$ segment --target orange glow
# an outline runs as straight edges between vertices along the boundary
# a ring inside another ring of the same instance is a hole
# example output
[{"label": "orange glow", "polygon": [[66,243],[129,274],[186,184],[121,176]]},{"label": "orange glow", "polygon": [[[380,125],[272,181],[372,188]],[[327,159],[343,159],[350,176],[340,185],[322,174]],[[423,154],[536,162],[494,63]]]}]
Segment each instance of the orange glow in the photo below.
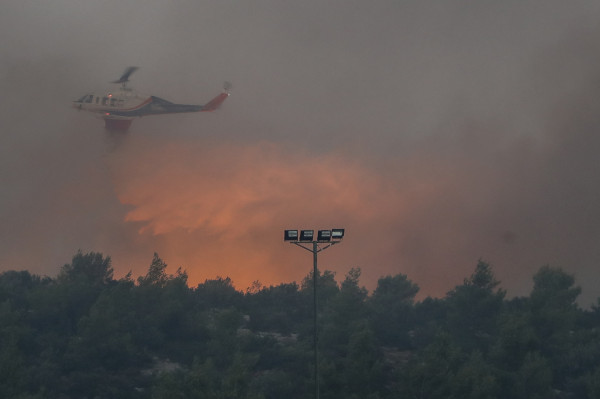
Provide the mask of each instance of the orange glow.
[{"label": "orange glow", "polygon": [[[138,160],[144,167],[143,175],[119,185],[119,197],[122,203],[135,206],[127,215],[126,221],[143,223],[139,233],[149,232],[154,235],[167,234],[179,229],[191,232],[202,230],[227,239],[238,239],[256,229],[269,227],[274,219],[313,209],[321,214],[330,212],[334,214],[350,213],[357,208],[363,208],[355,217],[360,218],[368,217],[371,212],[369,193],[374,193],[379,182],[372,176],[365,176],[365,172],[340,159],[331,158],[306,159],[300,156],[280,153],[274,145],[263,144],[253,148],[213,148],[208,152],[190,146],[172,147],[145,154],[146,159]],[[151,162],[160,159],[164,162]],[[123,169],[131,170],[130,166]]]},{"label": "orange glow", "polygon": [[312,270],[312,258],[309,253],[284,242],[282,235],[284,228],[311,229],[346,228],[344,242],[319,255],[319,269],[336,271],[340,282],[351,267],[362,268],[361,283],[372,290],[381,276],[403,273],[419,285],[425,295],[442,295],[469,275],[481,254],[465,227],[481,223],[475,215],[480,214],[482,195],[465,195],[463,187],[472,185],[470,171],[476,170],[470,159],[423,159],[423,153],[418,152],[394,161],[387,160],[384,168],[377,169],[377,162],[362,163],[336,151],[315,156],[307,151],[266,142],[249,145],[204,143],[194,138],[153,137],[141,135],[131,135],[107,160],[117,197],[127,210],[123,215],[124,225],[136,231],[126,244],[115,250],[113,244],[106,252],[112,255],[117,276],[132,270],[134,276],[145,274],[155,251],[168,264],[172,274],[179,266],[188,271],[190,286],[218,277],[230,277],[238,289],[244,290],[257,280],[266,286],[295,281],[299,282]]},{"label": "orange glow", "polygon": [[[251,146],[222,145],[209,148],[195,141],[157,141],[139,138],[139,142],[112,160],[117,195],[121,202],[129,207],[125,221],[136,225],[141,239],[152,243],[152,251],[157,251],[166,262],[174,267],[181,266],[188,271],[191,285],[219,276],[229,276],[240,290],[257,280],[267,285],[300,280],[307,274],[310,259],[281,240],[284,228],[346,228],[348,245],[331,250],[323,258],[322,268],[346,270],[351,267],[369,266],[362,263],[370,257],[358,253],[361,236],[369,233],[376,242],[388,241],[377,231],[390,220],[397,220],[402,212],[400,192],[372,171],[337,154],[327,154],[316,157],[269,143],[262,143]],[[141,269],[136,269],[135,273],[146,273]]]}]

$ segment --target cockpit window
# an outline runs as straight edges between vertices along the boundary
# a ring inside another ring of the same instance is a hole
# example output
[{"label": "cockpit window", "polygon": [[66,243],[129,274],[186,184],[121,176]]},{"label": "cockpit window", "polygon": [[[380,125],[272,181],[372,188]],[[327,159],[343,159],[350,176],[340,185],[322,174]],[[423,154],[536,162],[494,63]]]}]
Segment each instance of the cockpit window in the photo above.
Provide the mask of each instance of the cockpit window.
[{"label": "cockpit window", "polygon": [[87,94],[83,96],[76,101],[77,102],[83,102],[87,99],[89,95]]}]

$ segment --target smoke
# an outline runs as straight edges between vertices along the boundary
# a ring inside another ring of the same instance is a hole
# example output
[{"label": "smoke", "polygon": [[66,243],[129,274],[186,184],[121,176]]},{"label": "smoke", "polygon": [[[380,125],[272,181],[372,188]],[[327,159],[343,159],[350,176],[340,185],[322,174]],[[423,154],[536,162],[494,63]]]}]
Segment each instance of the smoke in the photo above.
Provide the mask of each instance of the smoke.
[{"label": "smoke", "polygon": [[330,228],[352,226],[367,227],[381,220],[384,214],[397,215],[402,201],[397,190],[388,187],[379,175],[344,157],[333,153],[317,156],[267,142],[250,145],[227,144],[207,145],[197,140],[165,138],[146,139],[138,137],[117,150],[108,161],[113,175],[118,199],[129,208],[124,220],[137,226],[139,235],[160,244],[162,254],[168,259],[184,259],[191,277],[198,279],[216,275],[230,275],[240,287],[248,286],[255,280],[270,284],[302,278],[307,272],[305,268],[289,268],[301,262],[285,265],[279,259],[290,259],[284,254],[291,249],[283,246],[282,231],[287,228]]},{"label": "smoke", "polygon": [[[52,276],[78,249],[111,255],[118,275],[145,273],[155,251],[171,266],[187,268],[193,284],[218,275],[231,277],[240,290],[259,279],[264,285],[300,279],[310,271],[309,254],[281,242],[283,229],[345,227],[345,242],[319,254],[319,267],[335,270],[340,277],[352,267],[362,267],[362,282],[371,289],[384,274],[404,273],[421,287],[421,295],[442,295],[470,274],[479,258],[489,262],[511,296],[528,294],[532,275],[543,264],[564,267],[582,286],[586,306],[598,296],[599,227],[598,134],[599,96],[597,2],[590,2],[415,3],[346,1],[287,3],[263,0],[249,4],[236,2],[107,2],[86,4],[65,0],[59,3],[5,2],[0,20],[3,61],[0,72],[3,106],[0,111],[0,270],[23,269]],[[131,78],[134,88],[178,102],[203,103],[217,93],[223,80],[234,82],[232,97],[216,113],[142,118],[124,136],[105,133],[100,120],[69,108],[69,101],[118,77],[128,64],[143,67]]]}]

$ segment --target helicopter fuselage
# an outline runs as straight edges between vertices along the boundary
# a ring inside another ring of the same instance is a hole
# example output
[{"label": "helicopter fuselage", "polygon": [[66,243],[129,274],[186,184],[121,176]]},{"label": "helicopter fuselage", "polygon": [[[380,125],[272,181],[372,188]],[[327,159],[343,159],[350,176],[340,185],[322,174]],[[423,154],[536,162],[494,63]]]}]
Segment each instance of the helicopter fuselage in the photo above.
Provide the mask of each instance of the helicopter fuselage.
[{"label": "helicopter fuselage", "polygon": [[127,87],[124,83],[118,90],[111,92],[107,92],[100,94],[87,94],[73,102],[73,107],[82,110],[94,113],[104,119],[106,128],[110,130],[126,130],[130,127],[132,120],[136,117],[164,114],[212,111],[216,110],[225,100],[229,95],[228,84],[224,91],[215,97],[209,102],[203,105],[187,104],[177,104],[155,96],[142,95]]}]

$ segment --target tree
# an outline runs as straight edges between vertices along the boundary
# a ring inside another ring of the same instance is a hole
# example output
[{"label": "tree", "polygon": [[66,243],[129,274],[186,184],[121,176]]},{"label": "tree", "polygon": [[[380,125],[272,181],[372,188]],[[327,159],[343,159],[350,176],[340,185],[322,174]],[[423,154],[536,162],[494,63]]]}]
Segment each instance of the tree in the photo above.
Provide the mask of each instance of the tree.
[{"label": "tree", "polygon": [[516,374],[514,380],[509,385],[510,395],[509,397],[517,399],[544,399],[554,397],[552,389],[552,370],[547,359],[535,352],[529,352],[526,355],[522,365]]},{"label": "tree", "polygon": [[299,326],[305,319],[309,318],[306,308],[302,302],[302,296],[297,285],[294,281],[293,283],[283,283],[277,286],[263,287],[258,291],[253,293],[246,293],[245,298],[245,312],[250,316],[249,325],[253,330],[262,331],[276,331],[286,335],[290,334],[298,330]]},{"label": "tree", "polygon": [[428,297],[421,301],[414,304],[414,317],[411,326],[414,332],[410,334],[411,336],[411,345],[416,349],[421,349],[434,341],[435,337],[439,331],[447,329],[446,321],[448,310],[448,306],[446,298],[436,298]]},{"label": "tree", "polygon": [[72,259],[71,264],[65,264],[62,268],[57,278],[59,283],[74,283],[88,286],[99,287],[108,284],[113,281],[113,270],[110,257],[104,257],[101,253],[91,252],[84,255],[80,250]]},{"label": "tree", "polygon": [[555,268],[548,266],[544,266],[533,276],[534,286],[530,296],[531,309],[535,327],[538,333],[543,340],[547,340],[558,334],[562,336],[572,329],[579,315],[576,299],[581,294],[581,287],[574,286],[575,280],[573,276],[566,273],[560,268]]},{"label": "tree", "polygon": [[330,299],[324,310],[322,321],[323,326],[320,340],[323,388],[323,398],[342,397],[352,398],[359,397],[368,397],[369,393],[377,392],[384,389],[383,380],[383,364],[382,355],[368,321],[368,309],[366,303],[368,292],[365,288],[360,286],[360,278],[361,270],[353,267],[346,275],[336,295]]},{"label": "tree", "polygon": [[146,276],[138,278],[138,285],[135,291],[135,311],[138,316],[140,329],[136,332],[136,336],[148,347],[163,354],[168,354],[174,360],[191,362],[194,354],[190,349],[197,349],[205,344],[200,340],[207,337],[205,318],[201,313],[193,292],[187,285],[187,273],[179,267],[174,275],[166,273],[167,264],[155,253]]},{"label": "tree", "polygon": [[479,261],[472,275],[464,281],[463,285],[457,287],[447,295],[448,307],[447,321],[449,330],[454,336],[463,349],[468,352],[476,349],[486,354],[497,331],[498,321],[506,292],[496,287],[500,284],[495,278],[490,265],[482,261]]},{"label": "tree", "polygon": [[367,290],[359,285],[360,269],[353,268],[348,272],[337,293],[327,304],[323,313],[322,322],[321,346],[323,347],[326,354],[329,353],[334,356],[346,354],[349,339],[357,324],[366,320],[366,307],[365,303],[367,296]]},{"label": "tree", "polygon": [[333,310],[332,320],[340,324],[345,324],[366,317],[366,311],[365,302],[367,298],[368,292],[365,287],[360,287],[360,278],[361,272],[360,268],[352,268],[346,275],[344,280],[341,284],[338,293],[332,300],[331,306]]},{"label": "tree", "polygon": [[451,383],[460,365],[463,354],[461,350],[453,341],[450,335],[442,331],[438,331],[433,341],[428,345],[413,358],[408,365],[401,370],[400,375],[400,383],[397,387],[397,397],[443,399],[452,397],[453,387]]},{"label": "tree", "polygon": [[76,331],[77,325],[80,318],[88,313],[90,308],[105,287],[113,283],[113,270],[110,257],[104,257],[101,253],[91,252],[84,255],[80,250],[73,258],[71,264],[66,264],[62,267],[56,280],[56,284],[43,295],[49,295],[46,299],[51,303],[58,315],[54,322],[63,328],[62,334],[68,335]]},{"label": "tree", "polygon": [[399,274],[394,276],[387,276],[379,279],[377,286],[369,300],[370,317],[377,337],[383,345],[394,346],[404,348],[410,347],[409,331],[413,323],[414,303],[414,298],[420,288],[408,279],[406,275]]},{"label": "tree", "polygon": [[[338,284],[335,279],[335,272],[325,270],[322,275],[318,269],[317,271],[317,293],[318,305],[321,310],[327,303],[327,302],[337,294],[339,290]],[[306,297],[311,298],[310,304],[312,302],[314,286],[313,271],[311,271],[303,280],[301,284],[301,291]]]},{"label": "tree", "polygon": [[47,278],[43,281],[39,276],[32,275],[27,271],[8,271],[0,273],[0,303],[4,301],[9,300],[12,306],[18,308],[25,308],[29,306],[29,296],[32,290],[42,284],[47,282]]},{"label": "tree", "polygon": [[172,276],[169,276],[166,272],[167,264],[159,257],[157,253],[154,253],[153,258],[146,275],[138,277],[138,284],[141,286],[147,286],[152,285],[160,287],[164,287],[164,286]]},{"label": "tree", "polygon": [[365,398],[375,394],[383,394],[386,389],[385,384],[384,363],[381,351],[376,341],[375,336],[366,322],[357,325],[350,337],[347,348],[347,354],[344,360],[344,393],[343,397],[352,398]]},{"label": "tree", "polygon": [[452,397],[464,399],[493,399],[499,397],[499,383],[496,370],[487,362],[479,351],[474,351],[469,356],[466,362],[460,366],[452,379]]},{"label": "tree", "polygon": [[588,372],[585,378],[586,391],[588,398],[600,398],[600,366],[596,366],[592,371]]},{"label": "tree", "polygon": [[491,348],[491,357],[498,366],[503,369],[511,372],[519,368],[523,362],[526,354],[539,349],[539,342],[534,329],[531,323],[531,318],[529,312],[526,308],[520,307],[519,308],[505,311],[500,317],[497,337]]},{"label": "tree", "polygon": [[180,369],[170,372],[160,372],[154,379],[151,389],[151,399],[178,399],[195,398],[218,399],[222,397],[220,393],[219,378],[219,373],[210,359],[202,363],[196,358],[190,371]]},{"label": "tree", "polygon": [[239,306],[243,298],[243,294],[235,289],[232,280],[228,277],[224,278],[219,276],[215,279],[209,280],[210,279],[205,280],[204,283],[198,285],[194,291],[194,296],[201,304],[207,308],[228,308],[232,306]]},{"label": "tree", "polygon": [[570,356],[577,344],[575,330],[578,320],[582,317],[582,313],[579,309],[576,300],[581,292],[581,288],[575,285],[575,278],[560,268],[545,265],[533,276],[534,286],[530,296],[530,305],[532,324],[540,343],[540,354],[547,359],[553,373],[553,384],[556,389],[565,390],[569,381],[573,376],[574,367],[565,362]]},{"label": "tree", "polygon": [[30,340],[31,333],[24,322],[20,311],[11,308],[10,301],[0,302],[0,397],[14,397],[19,393],[28,391],[30,380],[26,354],[26,348]]}]

